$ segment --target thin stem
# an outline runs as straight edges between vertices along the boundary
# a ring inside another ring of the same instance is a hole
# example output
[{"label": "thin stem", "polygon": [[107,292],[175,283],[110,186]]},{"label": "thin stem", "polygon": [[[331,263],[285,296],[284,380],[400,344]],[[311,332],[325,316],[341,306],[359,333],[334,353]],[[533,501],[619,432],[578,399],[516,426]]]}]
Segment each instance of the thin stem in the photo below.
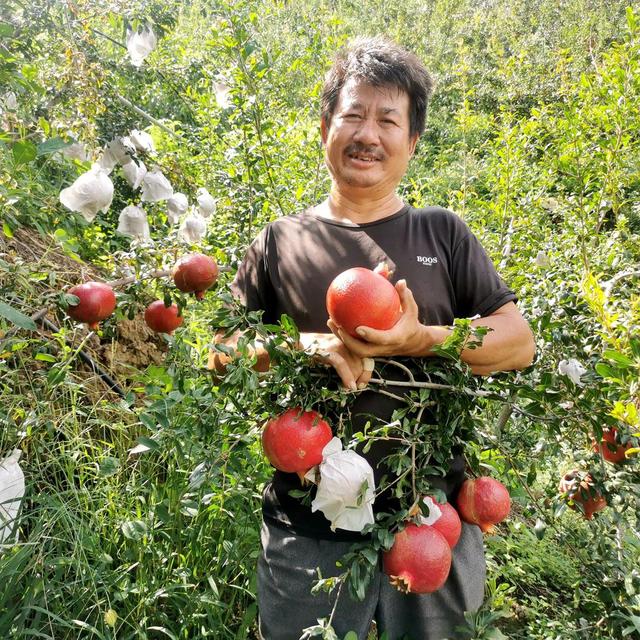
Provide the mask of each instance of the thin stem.
[{"label": "thin stem", "polygon": [[444,390],[461,392],[476,397],[493,397],[498,400],[507,401],[506,399],[498,397],[490,392],[484,391],[473,391],[469,389],[455,387],[455,386],[436,383],[413,381],[415,382],[410,382],[390,380],[379,378],[371,378],[370,383],[386,386],[395,386],[417,388],[422,388]]},{"label": "thin stem", "polygon": [[416,382],[412,371],[408,367],[401,363],[393,359],[378,358],[376,361],[381,362],[385,364],[390,364],[399,368],[405,372],[409,378],[410,382]]}]

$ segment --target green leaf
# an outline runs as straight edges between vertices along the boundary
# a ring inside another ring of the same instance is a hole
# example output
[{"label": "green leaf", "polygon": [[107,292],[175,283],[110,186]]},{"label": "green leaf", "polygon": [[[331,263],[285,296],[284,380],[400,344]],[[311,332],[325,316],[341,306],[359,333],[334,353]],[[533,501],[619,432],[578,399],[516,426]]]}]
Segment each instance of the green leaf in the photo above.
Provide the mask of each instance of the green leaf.
[{"label": "green leaf", "polygon": [[12,35],[14,31],[14,27],[10,24],[5,22],[1,22],[3,23],[0,23],[0,38],[4,38]]},{"label": "green leaf", "polygon": [[614,350],[606,350],[603,355],[605,358],[614,362],[620,366],[626,368],[634,365],[634,361],[625,355]]},{"label": "green leaf", "polygon": [[34,331],[37,330],[37,325],[32,319],[13,307],[3,302],[0,302],[0,315],[11,322],[13,324],[21,328]]},{"label": "green leaf", "polygon": [[358,638],[357,634],[353,631],[349,631],[344,637],[344,640],[358,640]]},{"label": "green leaf", "polygon": [[156,441],[150,438],[141,435],[138,439],[138,443],[136,446],[129,450],[129,454],[138,454],[145,453],[150,450],[152,451],[160,449],[160,444]]},{"label": "green leaf", "polygon": [[35,360],[53,363],[57,362],[57,360],[53,355],[45,353],[39,353],[35,356]]},{"label": "green leaf", "polygon": [[547,526],[545,522],[538,518],[534,527],[533,530],[534,533],[539,540],[542,540],[545,534]]},{"label": "green leaf", "polygon": [[14,161],[16,165],[26,164],[34,160],[37,156],[37,148],[35,144],[27,140],[20,140],[14,144],[12,150]]},{"label": "green leaf", "polygon": [[139,520],[134,520],[130,521],[126,521],[121,525],[121,529],[123,534],[127,539],[134,540],[140,540],[147,532],[147,526],[143,521]]},{"label": "green leaf", "polygon": [[15,236],[14,235],[10,227],[7,223],[8,222],[3,222],[3,232],[5,236],[9,238],[13,238]]},{"label": "green leaf", "polygon": [[619,380],[618,370],[611,366],[601,362],[597,364],[596,363],[595,368],[596,372],[605,379],[617,381]]},{"label": "green leaf", "polygon": [[489,640],[508,640],[507,636],[504,635],[499,629],[494,627],[486,632],[485,637]]},{"label": "green leaf", "polygon": [[60,137],[55,137],[47,140],[41,143],[37,147],[37,156],[39,157],[52,154],[56,152],[69,146],[71,146]]},{"label": "green leaf", "polygon": [[113,457],[107,456],[101,461],[99,469],[99,475],[102,477],[108,477],[116,474],[120,468],[120,464],[119,460]]}]

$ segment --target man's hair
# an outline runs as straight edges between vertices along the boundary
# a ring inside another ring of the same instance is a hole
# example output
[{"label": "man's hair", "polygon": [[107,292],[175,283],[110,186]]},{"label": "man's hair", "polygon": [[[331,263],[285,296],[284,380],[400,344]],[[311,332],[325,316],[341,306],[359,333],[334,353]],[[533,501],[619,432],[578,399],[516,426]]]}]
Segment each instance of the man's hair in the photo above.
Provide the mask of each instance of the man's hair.
[{"label": "man's hair", "polygon": [[427,104],[433,88],[433,81],[423,64],[414,54],[402,48],[394,42],[382,37],[357,38],[339,51],[330,70],[326,76],[321,98],[322,119],[328,127],[332,119],[341,89],[351,78],[363,82],[375,87],[385,87],[396,88],[409,96],[410,135],[424,133]]}]

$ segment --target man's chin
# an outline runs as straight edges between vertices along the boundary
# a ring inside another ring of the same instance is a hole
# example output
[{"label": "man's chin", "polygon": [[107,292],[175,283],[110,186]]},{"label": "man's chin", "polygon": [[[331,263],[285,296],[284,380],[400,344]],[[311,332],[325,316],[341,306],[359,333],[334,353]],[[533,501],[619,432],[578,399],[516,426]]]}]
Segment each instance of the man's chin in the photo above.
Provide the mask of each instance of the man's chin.
[{"label": "man's chin", "polygon": [[351,187],[368,188],[379,185],[381,181],[381,175],[376,175],[372,172],[360,172],[348,171],[350,172],[345,172],[338,176],[338,181],[346,184]]}]

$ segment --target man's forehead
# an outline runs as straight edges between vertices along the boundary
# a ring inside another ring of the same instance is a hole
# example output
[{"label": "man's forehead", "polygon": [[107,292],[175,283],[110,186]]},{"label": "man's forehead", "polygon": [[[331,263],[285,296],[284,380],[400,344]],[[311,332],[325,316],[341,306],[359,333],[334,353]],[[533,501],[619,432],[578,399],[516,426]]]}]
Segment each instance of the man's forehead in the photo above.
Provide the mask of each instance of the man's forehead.
[{"label": "man's forehead", "polygon": [[379,99],[378,109],[389,112],[393,110],[397,111],[408,103],[409,99],[407,93],[397,86],[389,85],[385,85],[379,86],[370,84],[365,81],[354,79],[349,79],[342,88],[339,95],[339,102],[341,106],[348,106],[354,108],[361,108],[367,105],[371,97],[375,97]]}]

